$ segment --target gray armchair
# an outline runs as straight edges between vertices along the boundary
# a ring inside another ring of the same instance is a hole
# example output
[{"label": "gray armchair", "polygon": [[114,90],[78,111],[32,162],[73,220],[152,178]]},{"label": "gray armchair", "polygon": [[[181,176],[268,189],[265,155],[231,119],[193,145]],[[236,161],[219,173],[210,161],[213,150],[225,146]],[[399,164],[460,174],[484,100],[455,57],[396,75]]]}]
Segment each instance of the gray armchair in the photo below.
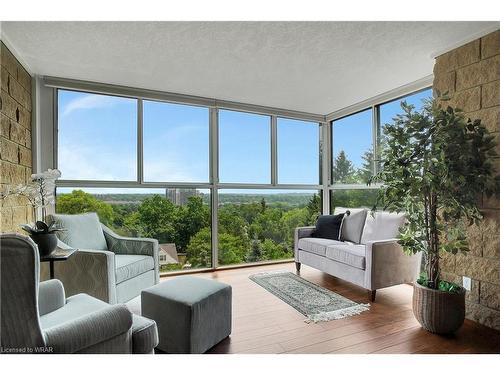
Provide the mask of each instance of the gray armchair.
[{"label": "gray armchair", "polygon": [[1,320],[0,345],[5,353],[151,353],[158,342],[157,324],[149,319],[132,314],[125,305],[110,305],[85,294],[78,294],[66,299],[64,288],[61,282],[55,279],[39,283],[39,260],[38,249],[30,238],[14,234],[0,234],[1,287]]},{"label": "gray armchair", "polygon": [[156,239],[134,238],[121,237],[99,222],[97,214],[92,213],[77,215],[50,215],[48,221],[56,223],[65,230],[58,233],[60,247],[76,248],[80,250],[66,261],[55,263],[55,276],[62,281],[68,295],[73,295],[79,293],[85,293],[109,303],[124,303],[139,295],[142,290],[159,283],[158,243]]}]

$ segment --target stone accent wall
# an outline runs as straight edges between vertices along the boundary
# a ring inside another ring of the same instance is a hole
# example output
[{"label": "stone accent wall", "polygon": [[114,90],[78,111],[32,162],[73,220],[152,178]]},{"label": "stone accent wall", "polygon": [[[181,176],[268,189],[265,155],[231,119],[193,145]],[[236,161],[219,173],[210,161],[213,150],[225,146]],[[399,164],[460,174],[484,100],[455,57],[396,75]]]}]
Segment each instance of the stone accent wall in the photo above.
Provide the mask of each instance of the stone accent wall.
[{"label": "stone accent wall", "polygon": [[[434,68],[434,81],[433,88],[443,93],[448,91],[451,98],[451,106],[461,108],[472,119],[481,119],[483,124],[496,136],[498,155],[500,152],[500,29],[483,37],[437,57]],[[466,294],[466,317],[500,331],[500,196],[491,198],[480,197],[480,204],[486,220],[477,227],[471,227],[469,233],[470,253],[455,256],[449,255],[443,256],[442,267],[442,275],[444,279],[462,284],[462,276],[472,277],[472,290]],[[496,161],[496,169],[500,174],[500,156]]]},{"label": "stone accent wall", "polygon": [[[31,116],[32,106],[32,92],[31,77],[4,44],[0,40],[0,67],[1,71],[0,84],[1,88],[0,99],[0,188],[4,189],[6,185],[14,185],[26,183],[31,178],[32,170],[31,134],[32,128],[32,120]],[[11,197],[0,201],[0,232],[21,232],[19,224],[32,221],[32,210],[25,198]]]}]

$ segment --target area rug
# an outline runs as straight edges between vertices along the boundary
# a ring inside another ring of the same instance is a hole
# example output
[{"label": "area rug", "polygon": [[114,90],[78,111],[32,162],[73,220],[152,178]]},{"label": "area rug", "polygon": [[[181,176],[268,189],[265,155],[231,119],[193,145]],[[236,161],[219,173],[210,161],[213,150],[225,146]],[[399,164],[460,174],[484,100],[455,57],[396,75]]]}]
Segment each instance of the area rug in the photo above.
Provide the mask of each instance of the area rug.
[{"label": "area rug", "polygon": [[359,304],[327,289],[314,284],[288,271],[277,271],[273,272],[267,272],[250,275],[250,279],[270,292],[306,316],[305,323],[335,320],[351,316],[357,315],[365,311],[369,310],[369,304]]}]

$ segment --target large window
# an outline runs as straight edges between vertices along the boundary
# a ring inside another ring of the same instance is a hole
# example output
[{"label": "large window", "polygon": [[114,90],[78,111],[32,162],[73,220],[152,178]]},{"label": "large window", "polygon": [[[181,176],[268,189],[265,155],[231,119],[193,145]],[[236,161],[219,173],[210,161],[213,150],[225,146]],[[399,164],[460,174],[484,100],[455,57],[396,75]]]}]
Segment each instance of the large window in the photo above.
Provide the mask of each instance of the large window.
[{"label": "large window", "polygon": [[62,173],[62,179],[69,180],[97,180],[120,181],[137,181],[137,100],[128,98],[63,90],[58,90],[58,167]]},{"label": "large window", "polygon": [[[314,224],[323,207],[331,212],[338,206],[355,207],[373,207],[378,192],[376,185],[365,185],[380,165],[375,165],[374,149],[380,151],[383,146],[383,126],[401,111],[400,102],[404,100],[420,109],[421,99],[431,97],[431,90],[425,90],[336,119],[326,129],[320,124],[321,118],[302,115],[297,119],[287,118],[285,113],[261,108],[268,115],[217,108],[217,104],[195,105],[152,100],[57,89],[57,167],[62,171],[62,179],[58,182],[56,210],[63,213],[97,212],[101,221],[123,236],[155,237],[160,243],[159,263],[162,272],[213,267],[215,255],[220,266],[287,259],[293,258],[293,234],[296,227]],[[321,172],[329,166],[332,179],[320,179]],[[321,134],[327,134],[331,131],[331,143],[326,145]],[[178,99],[185,102],[184,95]]]},{"label": "large window", "polygon": [[231,190],[219,190],[218,227],[218,260],[220,265],[225,265],[274,260],[289,259],[293,257],[293,243],[294,229],[299,226],[311,225],[315,222],[317,217],[321,212],[321,195],[318,191],[264,190],[233,189]]},{"label": "large window", "polygon": [[209,112],[208,108],[149,101],[144,101],[143,105],[144,169],[144,180],[148,182],[209,182]]},{"label": "large window", "polygon": [[271,118],[268,116],[225,110],[219,111],[219,179],[221,183],[250,183],[269,184],[271,181],[271,146],[270,133]]},{"label": "large window", "polygon": [[96,188],[57,188],[57,196],[56,209],[58,213],[74,214],[86,212],[96,212],[101,222],[108,226],[121,235],[125,236],[155,238],[159,241],[159,263],[161,272],[211,267],[211,234],[210,195],[209,190],[199,189],[179,189],[175,188],[159,189]]},{"label": "large window", "polygon": [[319,124],[317,123],[287,119],[281,118],[277,118],[277,127],[278,183],[283,184],[319,184]]},{"label": "large window", "polygon": [[373,133],[372,110],[370,109],[333,121],[332,128],[332,179],[334,184],[361,184],[366,183],[373,173]]}]

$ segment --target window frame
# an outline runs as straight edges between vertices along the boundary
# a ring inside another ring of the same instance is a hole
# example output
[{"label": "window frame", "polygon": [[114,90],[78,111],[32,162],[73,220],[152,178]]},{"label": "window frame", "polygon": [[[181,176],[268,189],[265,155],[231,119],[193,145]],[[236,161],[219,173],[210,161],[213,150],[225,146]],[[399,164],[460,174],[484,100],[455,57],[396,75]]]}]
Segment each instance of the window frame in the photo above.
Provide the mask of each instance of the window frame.
[{"label": "window frame", "polygon": [[[197,272],[209,270],[251,266],[262,264],[288,262],[292,259],[255,262],[237,265],[218,266],[218,196],[219,190],[232,189],[239,189],[300,190],[314,190],[320,192],[323,213],[327,204],[324,200],[326,196],[324,186],[327,181],[323,180],[322,176],[324,172],[322,150],[326,146],[325,137],[327,124],[321,116],[299,112],[228,102],[217,101],[211,105],[207,105],[200,99],[191,100],[180,95],[178,100],[175,94],[165,94],[169,99],[158,97],[156,92],[153,98],[147,95],[126,95],[126,92],[113,90],[107,91],[98,90],[101,85],[97,85],[69,81],[73,84],[49,86],[53,89],[53,120],[54,144],[53,167],[58,168],[58,146],[57,142],[58,122],[58,91],[62,90],[101,94],[106,95],[137,99],[137,163],[137,181],[70,180],[58,180],[56,186],[61,187],[92,188],[180,188],[209,189],[211,197],[211,216],[212,260],[211,267],[192,271],[172,271],[168,274]],[[143,104],[144,100],[209,108],[209,181],[205,183],[168,181],[148,182],[144,181],[144,162],[143,151],[144,143]],[[270,144],[271,182],[264,184],[242,183],[219,183],[219,128],[218,115],[220,110],[225,110],[269,116],[271,121],[270,132]],[[319,159],[320,181],[316,184],[279,184],[277,180],[277,118],[312,122],[317,123],[319,131]]]}]

